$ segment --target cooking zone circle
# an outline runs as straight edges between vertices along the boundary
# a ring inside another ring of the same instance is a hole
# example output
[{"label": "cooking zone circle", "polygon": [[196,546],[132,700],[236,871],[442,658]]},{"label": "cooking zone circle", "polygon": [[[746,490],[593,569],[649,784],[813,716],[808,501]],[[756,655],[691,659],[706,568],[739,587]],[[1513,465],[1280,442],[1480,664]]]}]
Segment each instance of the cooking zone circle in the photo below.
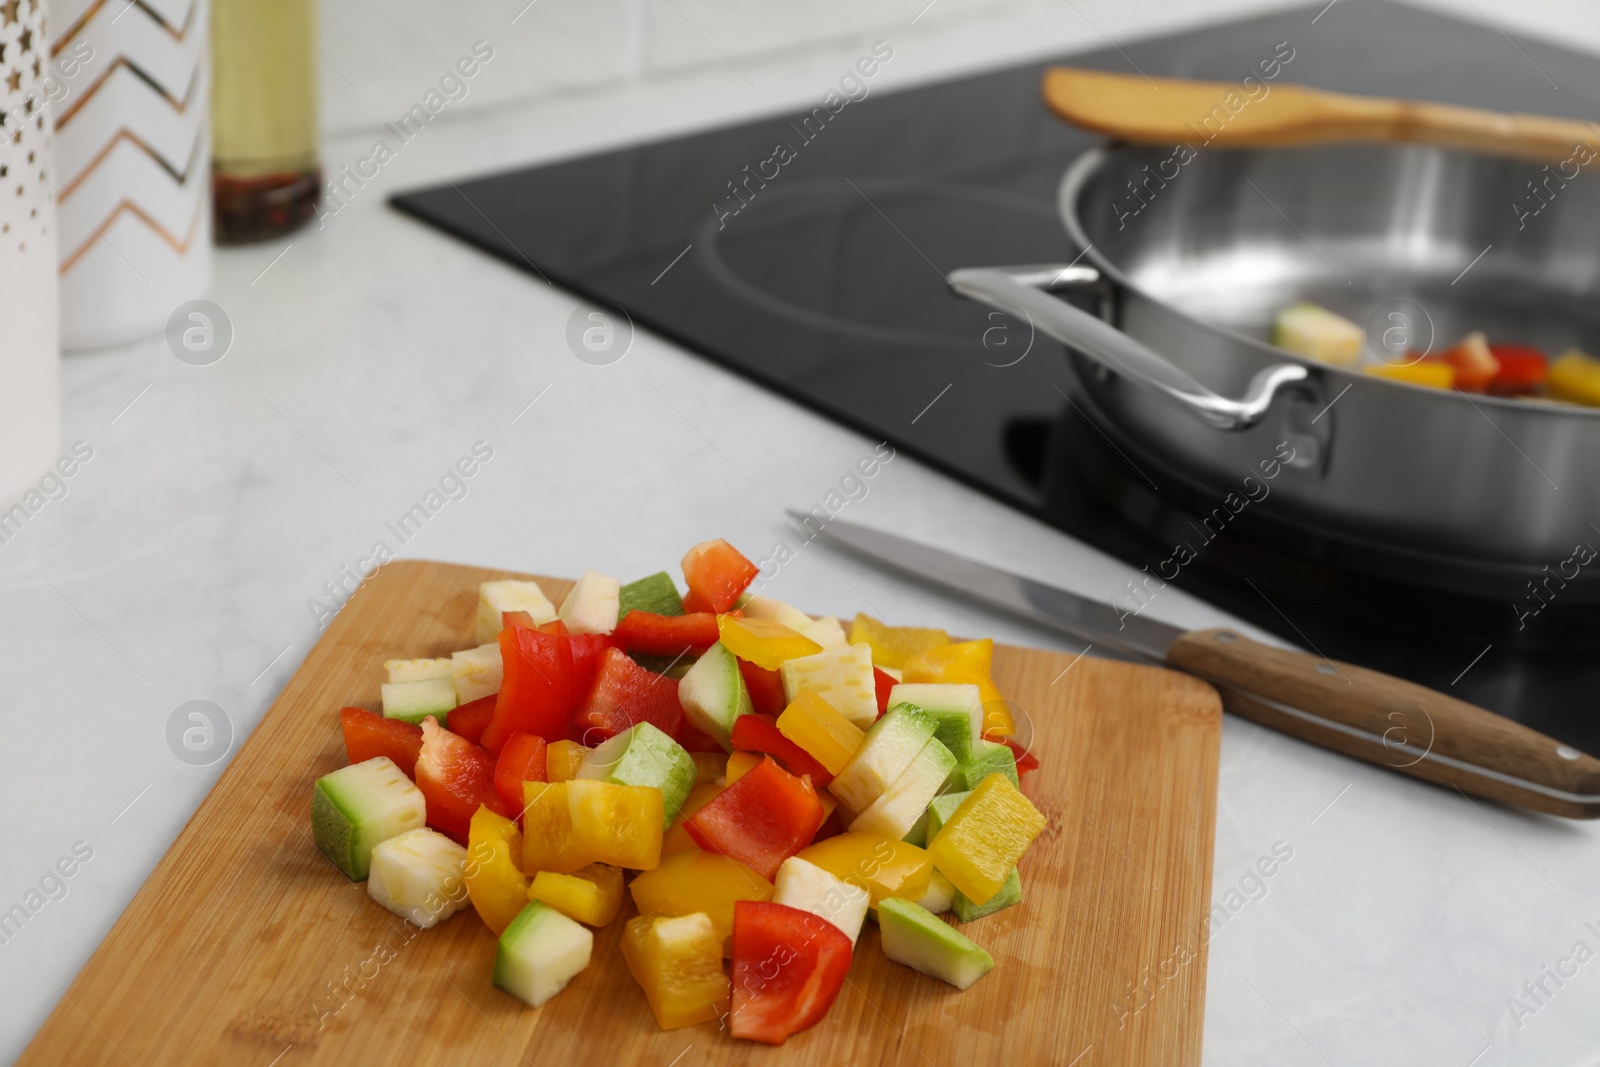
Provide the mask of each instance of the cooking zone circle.
[{"label": "cooking zone circle", "polygon": [[[931,316],[927,300],[905,294],[945,288],[944,273],[983,257],[997,232],[1041,260],[1072,256],[1059,222],[1047,203],[999,190],[917,179],[832,179],[803,182],[760,192],[743,212],[723,224],[709,218],[694,237],[706,271],[724,288],[767,311],[811,327],[867,340],[906,343],[969,351],[992,366],[1012,365],[1033,343],[1025,316],[1004,327],[993,315],[960,300],[940,300]],[[770,240],[775,229],[785,235],[782,257],[773,256]],[[893,269],[885,269],[885,250],[897,257]],[[1010,329],[1003,348],[996,329]]]}]

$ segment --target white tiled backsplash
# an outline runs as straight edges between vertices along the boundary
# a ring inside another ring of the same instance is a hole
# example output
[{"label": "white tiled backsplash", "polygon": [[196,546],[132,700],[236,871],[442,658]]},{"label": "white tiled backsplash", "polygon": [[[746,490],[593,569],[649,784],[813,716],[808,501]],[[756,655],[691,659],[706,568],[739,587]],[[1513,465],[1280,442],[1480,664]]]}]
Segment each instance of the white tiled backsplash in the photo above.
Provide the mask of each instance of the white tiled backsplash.
[{"label": "white tiled backsplash", "polygon": [[[329,134],[352,133],[393,121],[437,87],[451,119],[470,111],[546,95],[674,76],[712,64],[742,73],[789,54],[833,49],[846,60],[874,37],[890,38],[899,49],[914,47],[919,36],[985,29],[984,23],[1017,19],[1032,35],[1016,43],[1017,54],[1091,47],[1281,8],[1307,6],[1300,0],[923,0],[452,0],[323,0],[321,33],[324,127]],[[1600,51],[1600,20],[1595,0],[1418,0],[1429,6],[1496,26]],[[494,52],[471,79],[456,77],[452,69],[479,41]]]}]

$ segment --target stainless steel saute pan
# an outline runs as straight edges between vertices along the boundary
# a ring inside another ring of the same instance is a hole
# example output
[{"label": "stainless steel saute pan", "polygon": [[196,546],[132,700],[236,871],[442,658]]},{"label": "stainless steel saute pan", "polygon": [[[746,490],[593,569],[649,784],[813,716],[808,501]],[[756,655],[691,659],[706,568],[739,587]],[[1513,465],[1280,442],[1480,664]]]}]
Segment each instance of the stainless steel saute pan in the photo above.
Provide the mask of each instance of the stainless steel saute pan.
[{"label": "stainless steel saute pan", "polygon": [[[1553,167],[1416,145],[1361,145],[1197,151],[1118,145],[1088,152],[1069,169],[1059,188],[1060,217],[1083,253],[1076,264],[958,270],[949,279],[955,291],[1026,319],[1036,330],[1065,343],[1106,429],[1223,497],[1268,462],[1293,452],[1258,507],[1334,533],[1533,573],[1571,558],[1577,541],[1599,537],[1600,409],[1425,389],[1297,357],[1266,342],[1277,311],[1307,298],[1364,325],[1374,356],[1404,361],[1407,352],[1443,351],[1471,330],[1485,330],[1492,341],[1531,344],[1553,356],[1572,345],[1600,354],[1600,177],[1600,163]],[[1098,317],[1051,295],[1050,290],[1078,290],[1099,295]]]}]

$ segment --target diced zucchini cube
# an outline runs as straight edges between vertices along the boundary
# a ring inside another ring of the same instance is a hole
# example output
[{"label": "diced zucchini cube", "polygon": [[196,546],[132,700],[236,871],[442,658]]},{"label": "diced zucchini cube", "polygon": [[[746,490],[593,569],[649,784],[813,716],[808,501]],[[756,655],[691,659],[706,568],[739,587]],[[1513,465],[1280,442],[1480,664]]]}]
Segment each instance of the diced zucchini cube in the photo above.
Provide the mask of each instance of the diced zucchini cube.
[{"label": "diced zucchini cube", "polygon": [[990,774],[999,772],[1014,786],[1020,788],[1020,780],[1016,770],[1015,755],[1008,745],[985,740],[979,742],[969,759],[959,764],[951,777],[951,789],[956,790],[973,790]]},{"label": "diced zucchini cube", "polygon": [[593,946],[593,932],[549,905],[532,900],[502,933],[497,946],[493,982],[497,987],[536,1008],[560,991],[589,964]]},{"label": "diced zucchini cube", "polygon": [[384,716],[417,724],[430,715],[440,719],[457,706],[454,682],[449,675],[441,678],[382,684],[381,689]]},{"label": "diced zucchini cube", "polygon": [[1007,877],[1001,889],[983,905],[974,904],[965,894],[955,891],[951,905],[952,910],[962,922],[972,921],[1020,903],[1023,896],[1021,881],[1017,869],[1013,868]]},{"label": "diced zucchini cube", "polygon": [[935,738],[930,738],[908,767],[896,778],[894,782],[849,824],[849,832],[879,834],[892,839],[903,839],[921,817],[927,813],[928,807],[956,766],[955,757]]},{"label": "diced zucchini cube", "polygon": [[[935,736],[956,756],[958,762],[965,762],[982,739],[984,714],[979,687],[973,684],[904,683],[895,685],[889,695],[887,707],[893,708],[903,703],[912,704],[936,718]],[[969,736],[964,740],[961,736],[963,724]]]},{"label": "diced zucchini cube", "polygon": [[619,593],[618,620],[634,609],[656,615],[679,616],[684,614],[681,598],[670,575],[663,570],[620,587]]},{"label": "diced zucchini cube", "polygon": [[451,659],[451,673],[458,706],[478,699],[496,694],[501,687],[503,675],[503,664],[498,640],[474,648],[453,653]]},{"label": "diced zucchini cube", "polygon": [[792,702],[803,688],[810,688],[861,729],[866,730],[879,717],[870,645],[861,643],[788,660],[781,665],[780,672],[787,702]]},{"label": "diced zucchini cube", "polygon": [[880,902],[878,913],[882,948],[887,957],[952,985],[959,989],[967,989],[995,966],[992,957],[969,939],[917,904],[897,898],[888,898]]},{"label": "diced zucchini cube", "polygon": [[933,870],[927,891],[915,902],[935,916],[952,910],[955,900],[959,895],[953,884],[941,872]]},{"label": "diced zucchini cube", "polygon": [[571,634],[609,634],[615,629],[619,616],[620,583],[615,578],[587,570],[569,592],[557,613]]},{"label": "diced zucchini cube", "polygon": [[[933,736],[934,722],[918,709],[904,706],[893,710],[872,724],[859,748],[830,784],[829,789],[851,813],[864,812],[911,764]],[[903,832],[892,836],[897,838],[903,836]]]},{"label": "diced zucchini cube", "polygon": [[901,838],[905,843],[914,845],[920,848],[925,848],[927,839],[927,830],[929,818],[929,811],[925,809],[908,832]]},{"label": "diced zucchini cube", "polygon": [[385,661],[388,683],[400,683],[428,680],[451,677],[451,660],[447,658],[415,659],[405,660],[393,659]]},{"label": "diced zucchini cube", "polygon": [[605,741],[585,755],[576,775],[577,779],[597,779],[621,785],[650,787],[661,791],[664,811],[663,829],[670,826],[695,782],[698,772],[695,762],[689,753],[654,725],[644,721]]},{"label": "diced zucchini cube", "polygon": [[314,785],[312,809],[313,838],[317,848],[354,882],[368,878],[373,848],[385,840],[425,825],[425,800],[419,788],[387,757],[381,756],[331,772],[318,779]]},{"label": "diced zucchini cube", "polygon": [[815,914],[837,927],[855,944],[869,908],[870,895],[865,889],[842,880],[835,875],[797,856],[792,856],[783,862],[777,873],[772,900],[777,903]]},{"label": "diced zucchini cube", "polygon": [[470,900],[464,878],[467,850],[439,832],[422,826],[378,843],[372,853],[368,893],[380,905],[421,928],[429,928],[466,907]]},{"label": "diced zucchini cube", "polygon": [[748,688],[739,669],[736,657],[719,641],[711,646],[682,676],[678,690],[680,704],[690,724],[713,739],[726,750],[731,751],[731,731],[736,717],[754,711]]},{"label": "diced zucchini cube", "polygon": [[557,611],[536,582],[509,579],[481,583],[479,589],[479,598],[476,621],[476,638],[481,644],[495,641],[503,626],[503,613],[507,611],[526,611],[537,626],[555,620]]},{"label": "diced zucchini cube", "polygon": [[930,840],[936,836],[945,823],[967,797],[971,791],[965,791],[945,793],[934,798],[930,803],[928,809],[928,819],[926,825],[926,839]]},{"label": "diced zucchini cube", "polygon": [[807,621],[805,625],[797,628],[802,635],[813,641],[825,651],[834,651],[848,647],[847,635],[841,623],[837,618],[829,616]]}]

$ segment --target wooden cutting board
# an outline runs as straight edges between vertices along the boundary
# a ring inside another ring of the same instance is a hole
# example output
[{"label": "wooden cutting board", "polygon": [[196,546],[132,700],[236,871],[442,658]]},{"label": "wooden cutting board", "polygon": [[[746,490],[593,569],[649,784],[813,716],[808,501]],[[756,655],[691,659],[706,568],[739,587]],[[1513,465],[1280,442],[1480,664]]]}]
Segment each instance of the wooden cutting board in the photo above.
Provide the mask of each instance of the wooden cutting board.
[{"label": "wooden cutting board", "polygon": [[[734,1040],[712,1023],[667,1033],[658,1029],[619,952],[619,934],[633,906],[596,934],[592,965],[541,1010],[533,1010],[491,986],[495,939],[468,909],[433,930],[419,931],[379,907],[316,852],[308,833],[312,781],[345,763],[336,710],[351,703],[375,707],[385,658],[442,655],[471,645],[477,583],[514,574],[442,563],[402,561],[384,566],[341,611],[18,1061],[24,1065],[197,1063],[283,1067],[364,1064],[574,1065],[585,1063],[670,1067],[763,1062],[788,1065],[994,1065],[1199,1064],[1221,710],[1216,692],[1195,678],[1163,670],[1017,648],[995,650],[996,683],[1031,719],[1041,764],[1024,789],[1050,822],[1022,862],[1024,903],[963,927],[995,957],[996,969],[965,993],[886,960],[870,921],[859,941],[848,983],[823,1022],[777,1049]],[[557,603],[570,582],[538,579]]]}]

